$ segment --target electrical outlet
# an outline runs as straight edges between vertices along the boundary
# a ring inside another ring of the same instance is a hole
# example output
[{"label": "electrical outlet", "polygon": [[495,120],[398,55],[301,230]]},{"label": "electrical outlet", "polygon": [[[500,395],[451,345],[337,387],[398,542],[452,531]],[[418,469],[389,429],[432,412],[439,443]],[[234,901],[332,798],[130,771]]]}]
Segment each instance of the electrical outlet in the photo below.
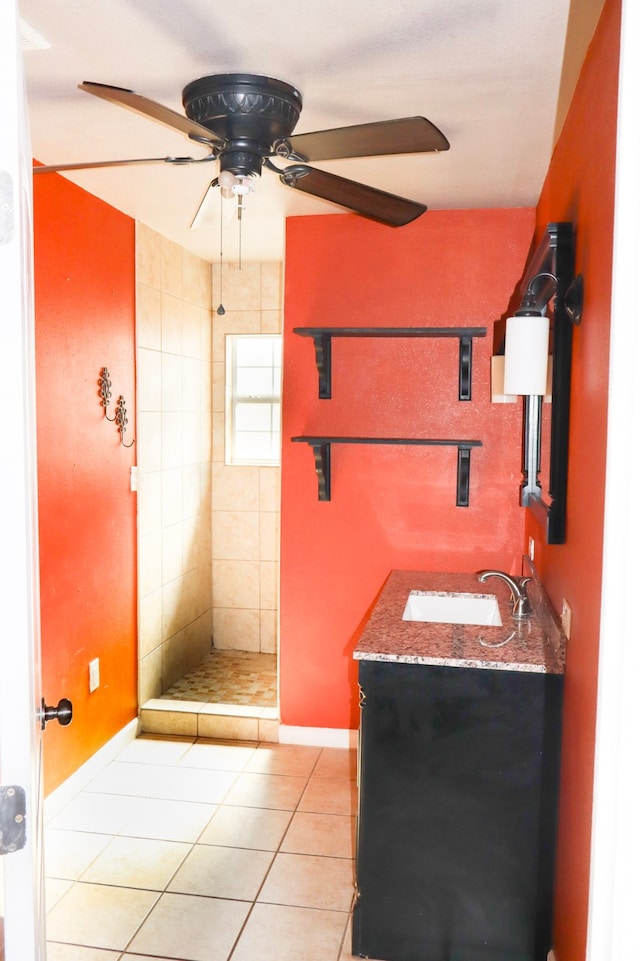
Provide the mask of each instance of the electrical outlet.
[{"label": "electrical outlet", "polygon": [[534,561],[535,549],[535,539],[530,536],[529,541],[528,555],[531,561]]},{"label": "electrical outlet", "polygon": [[94,658],[89,664],[89,691],[90,693],[96,690],[100,685],[100,665],[99,658]]},{"label": "electrical outlet", "polygon": [[571,625],[572,611],[568,602],[563,598],[561,616],[562,628],[568,640],[570,638],[571,630]]}]

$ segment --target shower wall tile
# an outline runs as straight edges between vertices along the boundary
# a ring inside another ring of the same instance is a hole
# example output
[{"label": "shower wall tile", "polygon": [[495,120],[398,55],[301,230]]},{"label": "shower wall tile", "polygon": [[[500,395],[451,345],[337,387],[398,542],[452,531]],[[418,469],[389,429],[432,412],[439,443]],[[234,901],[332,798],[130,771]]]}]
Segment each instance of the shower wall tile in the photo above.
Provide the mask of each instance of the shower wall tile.
[{"label": "shower wall tile", "polygon": [[224,450],[225,446],[225,413],[215,412],[212,417],[212,471],[216,469],[219,465],[224,465],[225,454]]},{"label": "shower wall tile", "polygon": [[211,495],[210,458],[211,436],[211,272],[209,264],[139,223],[136,232],[138,380],[139,554],[140,703],[163,692],[163,679],[194,666],[210,647],[212,635],[210,529]]},{"label": "shower wall tile", "polygon": [[139,599],[139,656],[141,660],[157,648],[162,646],[162,592],[161,588]]},{"label": "shower wall tile", "polygon": [[182,524],[174,524],[173,526],[163,528],[162,533],[162,578],[163,584],[179,577],[183,574],[182,545]]},{"label": "shower wall tile", "polygon": [[145,284],[159,291],[162,291],[162,239],[160,235],[142,223],[136,222],[136,275],[138,284]]},{"label": "shower wall tile", "polygon": [[170,470],[165,470],[161,472],[162,509],[161,520],[163,527],[174,525],[182,519],[182,485],[183,477],[182,468],[178,467]]},{"label": "shower wall tile", "polygon": [[[278,468],[230,467],[224,463],[225,377],[225,338],[228,333],[280,332],[282,307],[282,272],[280,264],[244,264],[241,271],[233,264],[213,267],[141,224],[136,225],[138,382],[139,548],[140,687],[142,700],[162,693],[163,683],[194,666],[211,646],[212,633],[220,646],[245,650],[274,652],[277,648],[277,618],[280,476]],[[225,736],[211,719],[200,732]],[[226,313],[221,317],[211,310],[222,298]],[[244,736],[257,736],[253,719]]]},{"label": "shower wall tile", "polygon": [[264,561],[260,563],[260,606],[261,610],[277,610],[277,563]]},{"label": "shower wall tile", "polygon": [[261,313],[261,333],[268,334],[275,334],[281,332],[281,316],[279,311],[263,310]]},{"label": "shower wall tile", "polygon": [[162,406],[161,402],[162,394],[162,355],[160,351],[139,347],[137,353],[138,407],[140,411],[160,411]]},{"label": "shower wall tile", "polygon": [[162,467],[162,417],[160,412],[150,412],[138,411],[137,421],[136,446],[139,471],[144,472],[159,471]]},{"label": "shower wall tile", "polygon": [[162,692],[162,646],[158,646],[140,661],[139,680],[139,700],[140,704],[146,703],[149,699],[159,697]]},{"label": "shower wall tile", "polygon": [[260,653],[266,653],[273,654],[277,653],[277,635],[278,617],[277,610],[261,610],[260,615]]},{"label": "shower wall tile", "polygon": [[260,468],[248,466],[220,466],[216,463],[212,472],[213,482],[213,510],[247,510],[256,511],[260,509]]},{"label": "shower wall tile", "polygon": [[206,408],[202,380],[201,364],[197,358],[191,357],[183,357],[181,360],[181,387],[182,409],[186,411],[199,411]]},{"label": "shower wall tile", "polygon": [[258,562],[243,560],[214,560],[213,565],[213,603],[214,609],[221,607],[260,610],[260,566]]},{"label": "shower wall tile", "polygon": [[282,304],[282,272],[280,263],[261,263],[261,302],[260,306],[263,311],[269,310],[280,313]]},{"label": "shower wall tile", "polygon": [[141,348],[161,351],[161,304],[162,296],[160,290],[146,285],[138,281],[136,293],[136,310],[137,344]]},{"label": "shower wall tile", "polygon": [[182,304],[179,298],[162,292],[161,306],[162,352],[182,355]]},{"label": "shower wall tile", "polygon": [[162,586],[162,561],[161,557],[162,533],[159,529],[139,538],[139,596],[143,597],[157,590]]},{"label": "shower wall tile", "polygon": [[260,467],[260,511],[275,512],[279,513],[280,509],[280,483],[281,473],[279,467]]},{"label": "shower wall tile", "polygon": [[162,414],[161,439],[161,464],[163,471],[182,466],[182,440],[185,417],[179,412],[167,412]]},{"label": "shower wall tile", "polygon": [[212,497],[212,524],[214,645],[219,648],[274,653],[277,649],[277,619],[275,615],[278,590],[280,483],[280,469],[225,465],[225,339],[228,334],[277,333],[282,331],[282,268],[280,263],[244,264],[241,271],[233,264],[223,265],[221,278],[219,265],[213,265],[213,300],[217,298],[222,283],[221,299],[227,312],[221,317],[214,315],[212,333],[213,364]]},{"label": "shower wall tile", "polygon": [[214,520],[212,557],[215,559],[260,560],[260,529],[261,525],[260,514],[254,511],[230,511],[214,510],[213,515]]},{"label": "shower wall tile", "polygon": [[213,632],[215,640],[215,648],[223,650],[237,650],[239,642],[241,642],[243,651],[261,652],[261,632],[260,623],[261,615],[258,610],[241,610],[227,609],[216,607],[213,612]]},{"label": "shower wall tile", "polygon": [[162,471],[154,471],[140,474],[138,483],[139,487],[138,502],[138,529],[139,537],[159,529],[162,523]]},{"label": "shower wall tile", "polygon": [[185,408],[183,404],[182,387],[183,387],[182,368],[183,358],[176,354],[163,352],[161,364],[161,408],[163,412],[182,412]]},{"label": "shower wall tile", "polygon": [[200,464],[193,464],[182,467],[182,484],[181,517],[188,518],[198,514],[205,506],[203,502],[203,498],[208,498],[209,487],[202,484],[202,469]]},{"label": "shower wall tile", "polygon": [[279,540],[280,520],[279,513],[267,511],[261,511],[259,515],[260,519],[260,542],[259,559],[262,561],[277,561],[279,556]]},{"label": "shower wall tile", "polygon": [[203,308],[210,309],[212,296],[211,291],[212,278],[209,264],[189,251],[182,249],[182,290],[184,299]]},{"label": "shower wall tile", "polygon": [[212,408],[214,412],[224,413],[225,409],[225,363],[222,361],[215,361],[212,366]]},{"label": "shower wall tile", "polygon": [[201,310],[195,303],[189,303],[185,301],[182,304],[182,343],[181,354],[192,359],[197,359],[200,357],[201,343]]},{"label": "shower wall tile", "polygon": [[160,242],[162,271],[162,290],[171,294],[178,298],[182,298],[183,294],[182,272],[183,264],[183,252],[181,248],[167,238],[161,236]]}]

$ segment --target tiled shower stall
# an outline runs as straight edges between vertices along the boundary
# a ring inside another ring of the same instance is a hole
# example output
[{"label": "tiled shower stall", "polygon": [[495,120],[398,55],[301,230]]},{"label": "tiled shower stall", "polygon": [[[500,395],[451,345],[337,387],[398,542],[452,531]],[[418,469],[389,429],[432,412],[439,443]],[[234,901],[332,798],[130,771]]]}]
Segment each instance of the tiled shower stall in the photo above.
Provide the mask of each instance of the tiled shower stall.
[{"label": "tiled shower stall", "polygon": [[225,334],[282,332],[282,271],[280,263],[223,264],[222,282],[225,312],[221,317],[211,305],[220,301],[220,266],[213,266],[143,225],[136,224],[137,414],[135,426],[138,472],[139,704],[159,698],[206,658],[214,645],[216,651],[264,653],[274,663],[277,650],[277,624],[280,467],[225,465]]}]

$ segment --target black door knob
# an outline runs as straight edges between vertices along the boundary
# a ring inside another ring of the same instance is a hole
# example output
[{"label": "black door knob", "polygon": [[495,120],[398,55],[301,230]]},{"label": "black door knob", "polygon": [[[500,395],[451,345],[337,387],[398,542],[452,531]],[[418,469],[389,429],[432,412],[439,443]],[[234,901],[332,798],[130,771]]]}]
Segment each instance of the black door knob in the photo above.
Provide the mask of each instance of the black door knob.
[{"label": "black door knob", "polygon": [[71,701],[66,698],[62,698],[56,707],[46,705],[44,697],[42,700],[42,729],[44,730],[46,723],[53,719],[57,719],[60,725],[65,726],[71,722],[72,718],[73,710]]}]

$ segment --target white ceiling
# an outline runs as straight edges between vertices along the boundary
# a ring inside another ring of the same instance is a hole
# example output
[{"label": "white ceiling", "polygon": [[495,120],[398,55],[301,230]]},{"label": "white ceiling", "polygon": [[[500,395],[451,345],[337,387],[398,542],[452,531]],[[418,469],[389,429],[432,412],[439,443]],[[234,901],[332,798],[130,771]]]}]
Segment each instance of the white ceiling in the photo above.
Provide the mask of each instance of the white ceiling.
[{"label": "white ceiling", "polygon": [[[529,206],[536,203],[552,151],[563,68],[570,0],[270,0],[251,0],[238,4],[196,0],[20,0],[20,17],[52,46],[24,53],[33,154],[43,164],[171,155],[205,156],[206,151],[165,126],[76,89],[83,79],[126,87],[181,112],[181,92],[186,83],[203,75],[230,72],[258,73],[285,80],[302,91],[304,104],[296,133],[412,115],[427,116],[450,140],[450,151],[434,154],[328,161],[316,166],[440,208]],[[220,210],[216,204],[211,228],[190,231],[190,223],[217,168],[216,163],[181,167],[162,165],[97,169],[67,175],[82,187],[208,260],[216,260],[220,252]],[[285,216],[343,212],[341,208],[285,187],[266,170],[248,200],[242,227],[242,255],[245,260],[282,258]],[[222,215],[224,260],[237,257],[237,224],[227,200]],[[600,8],[603,0],[589,0],[587,6]]]}]

